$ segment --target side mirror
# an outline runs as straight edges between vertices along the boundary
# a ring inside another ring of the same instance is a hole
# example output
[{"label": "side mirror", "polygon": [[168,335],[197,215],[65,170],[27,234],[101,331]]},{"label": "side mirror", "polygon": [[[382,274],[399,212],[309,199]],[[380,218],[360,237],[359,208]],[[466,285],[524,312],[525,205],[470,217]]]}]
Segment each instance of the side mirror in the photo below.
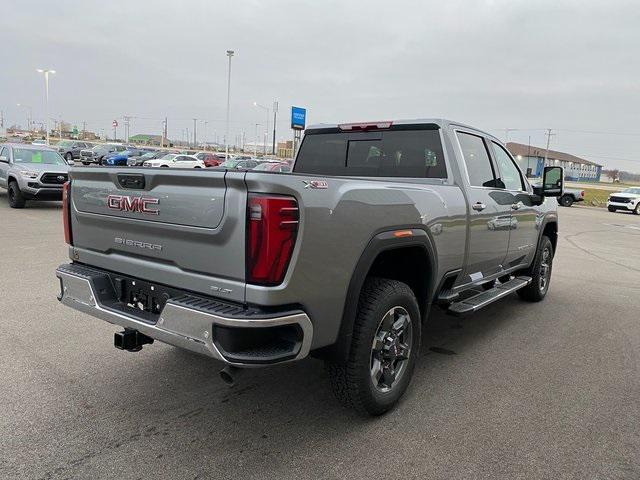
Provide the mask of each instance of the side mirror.
[{"label": "side mirror", "polygon": [[548,166],[544,168],[543,175],[542,190],[541,195],[544,197],[559,197],[563,195],[564,191],[564,167]]},{"label": "side mirror", "polygon": [[0,157],[0,162],[7,163],[8,163],[8,157],[4,155],[3,155],[1,156]]},{"label": "side mirror", "polygon": [[68,159],[67,164],[71,166],[75,165],[75,164],[74,160],[69,160]]}]

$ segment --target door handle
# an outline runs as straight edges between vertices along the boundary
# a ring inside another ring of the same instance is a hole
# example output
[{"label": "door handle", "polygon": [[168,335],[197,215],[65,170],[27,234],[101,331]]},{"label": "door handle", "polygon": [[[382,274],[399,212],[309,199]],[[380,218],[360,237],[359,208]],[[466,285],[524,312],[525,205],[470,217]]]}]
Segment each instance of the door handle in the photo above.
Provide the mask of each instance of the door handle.
[{"label": "door handle", "polygon": [[512,210],[519,210],[521,208],[522,204],[521,202],[519,202],[512,204],[511,207]]},{"label": "door handle", "polygon": [[487,206],[483,203],[481,202],[476,202],[476,203],[472,205],[472,209],[477,211],[481,211],[485,209],[486,207]]}]

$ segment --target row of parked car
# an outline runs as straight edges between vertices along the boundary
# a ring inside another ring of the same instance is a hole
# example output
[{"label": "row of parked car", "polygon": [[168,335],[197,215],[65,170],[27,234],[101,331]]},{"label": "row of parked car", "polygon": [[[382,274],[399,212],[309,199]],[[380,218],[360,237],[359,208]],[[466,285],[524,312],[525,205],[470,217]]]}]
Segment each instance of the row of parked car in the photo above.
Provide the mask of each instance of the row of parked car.
[{"label": "row of parked car", "polygon": [[288,162],[259,159],[244,155],[229,155],[228,159],[224,153],[189,150],[181,151],[157,150],[149,148],[112,143],[93,145],[78,141],[61,141],[55,148],[68,161],[78,161],[85,165],[93,164],[111,166],[137,166],[175,168],[211,168],[220,167],[228,169],[253,169],[282,172],[291,171]]}]

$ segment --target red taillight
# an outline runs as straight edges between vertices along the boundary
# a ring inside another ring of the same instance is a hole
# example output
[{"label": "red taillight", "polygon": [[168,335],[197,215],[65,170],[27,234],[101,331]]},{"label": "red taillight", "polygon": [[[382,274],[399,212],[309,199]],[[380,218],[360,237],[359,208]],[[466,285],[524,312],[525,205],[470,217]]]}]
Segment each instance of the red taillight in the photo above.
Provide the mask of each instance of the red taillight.
[{"label": "red taillight", "polygon": [[72,230],[71,232],[70,204],[71,198],[70,193],[71,185],[71,181],[67,181],[63,186],[62,200],[63,208],[63,214],[64,236],[65,242],[70,245],[73,245]]},{"label": "red taillight", "polygon": [[247,282],[262,285],[277,285],[281,283],[286,272],[294,247],[298,230],[299,212],[297,201],[294,197],[257,194],[249,194],[247,208]]},{"label": "red taillight", "polygon": [[389,129],[392,125],[392,121],[381,121],[377,122],[372,122],[356,123],[342,124],[338,125],[339,129],[343,131],[347,131],[360,130],[360,131],[375,130]]}]

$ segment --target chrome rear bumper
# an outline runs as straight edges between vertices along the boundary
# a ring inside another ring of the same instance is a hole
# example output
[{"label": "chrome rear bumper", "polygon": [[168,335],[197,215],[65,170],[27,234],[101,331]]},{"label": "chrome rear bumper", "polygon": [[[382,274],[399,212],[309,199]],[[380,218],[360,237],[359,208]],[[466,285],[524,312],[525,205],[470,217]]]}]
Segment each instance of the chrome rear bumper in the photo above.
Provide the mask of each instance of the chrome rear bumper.
[{"label": "chrome rear bumper", "polygon": [[156,340],[211,357],[230,365],[249,367],[262,366],[283,362],[271,360],[262,362],[257,355],[255,361],[247,362],[234,360],[217,345],[214,336],[215,326],[230,327],[241,329],[248,329],[291,326],[297,326],[301,332],[300,340],[284,361],[292,361],[302,359],[308,355],[313,335],[313,326],[308,316],[302,311],[291,312],[282,316],[269,315],[265,318],[247,318],[229,317],[201,309],[185,306],[185,303],[169,298],[155,323],[136,318],[134,309],[130,314],[114,310],[104,305],[105,297],[113,296],[109,276],[95,269],[75,264],[65,264],[57,268],[56,274],[61,284],[61,292],[58,298],[65,305],[113,324],[138,331]]}]

